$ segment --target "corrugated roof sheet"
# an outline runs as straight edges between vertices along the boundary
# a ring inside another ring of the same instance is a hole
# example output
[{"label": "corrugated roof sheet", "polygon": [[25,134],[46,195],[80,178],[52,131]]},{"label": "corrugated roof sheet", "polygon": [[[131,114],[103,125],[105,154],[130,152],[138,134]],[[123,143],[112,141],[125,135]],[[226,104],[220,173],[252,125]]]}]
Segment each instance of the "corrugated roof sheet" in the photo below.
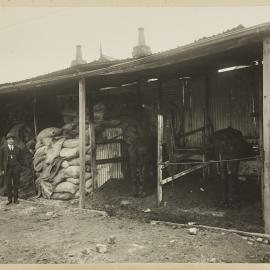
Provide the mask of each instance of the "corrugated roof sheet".
[{"label": "corrugated roof sheet", "polygon": [[203,38],[195,42],[163,52],[157,53],[138,59],[126,59],[103,63],[102,64],[95,62],[66,69],[61,70],[22,81],[18,82],[0,85],[0,92],[15,91],[19,89],[28,89],[63,81],[65,80],[76,79],[84,77],[94,78],[98,76],[110,75],[114,76],[121,75],[128,73],[150,70],[164,66],[168,66],[178,64],[192,59],[210,55],[219,52],[243,46],[248,44],[262,41],[263,38],[270,35],[270,23],[266,23],[247,28],[240,27],[208,38]]}]

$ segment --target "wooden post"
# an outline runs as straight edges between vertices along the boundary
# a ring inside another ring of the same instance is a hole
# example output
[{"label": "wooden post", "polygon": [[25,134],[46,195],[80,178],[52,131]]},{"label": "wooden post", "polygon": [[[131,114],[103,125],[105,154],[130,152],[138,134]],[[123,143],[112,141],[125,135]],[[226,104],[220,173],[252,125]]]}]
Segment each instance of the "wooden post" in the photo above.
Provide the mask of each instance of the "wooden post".
[{"label": "wooden post", "polygon": [[270,37],[263,40],[263,131],[264,153],[264,209],[265,233],[270,233]]},{"label": "wooden post", "polygon": [[84,78],[79,80],[79,137],[80,145],[79,143],[80,161],[80,188],[79,193],[80,191],[79,207],[81,208],[85,208],[85,119],[86,121],[85,114],[85,80]]},{"label": "wooden post", "polygon": [[162,83],[159,79],[158,94],[158,115],[157,122],[158,120],[157,131],[158,134],[157,139],[157,204],[159,207],[162,201],[162,165],[163,167],[162,161],[163,161],[162,157],[163,137],[163,124],[164,120],[163,118],[161,106],[162,94],[161,92],[162,88]]},{"label": "wooden post", "polygon": [[94,112],[94,95],[92,94],[91,93],[90,98],[89,119],[89,130],[90,148],[91,167],[92,178],[93,184],[93,190],[97,190],[98,186],[97,179],[97,175],[96,156],[96,150],[95,131]]},{"label": "wooden post", "polygon": [[256,75],[255,80],[257,77],[258,82],[258,86],[257,84],[259,94],[258,95],[258,119],[259,139],[259,149],[260,161],[259,159],[260,165],[260,173],[259,171],[260,176],[261,192],[262,212],[263,220],[264,218],[264,176],[263,178],[264,172],[263,174],[264,168],[263,164],[264,162],[264,155],[263,136],[263,98],[262,79],[262,63],[260,59],[258,67],[257,65],[255,76]]},{"label": "wooden post", "polygon": [[33,117],[34,127],[35,139],[37,136],[37,128],[36,113],[36,92],[34,89],[33,94]]}]

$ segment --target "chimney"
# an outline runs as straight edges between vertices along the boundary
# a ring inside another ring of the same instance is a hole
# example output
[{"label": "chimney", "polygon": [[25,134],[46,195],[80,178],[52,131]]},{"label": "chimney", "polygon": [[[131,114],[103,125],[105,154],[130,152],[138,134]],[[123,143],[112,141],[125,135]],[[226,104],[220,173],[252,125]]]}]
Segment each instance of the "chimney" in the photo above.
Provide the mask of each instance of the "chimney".
[{"label": "chimney", "polygon": [[79,65],[87,63],[86,61],[82,59],[82,49],[81,45],[77,45],[76,48],[76,56],[75,60],[72,61],[71,66]]},{"label": "chimney", "polygon": [[144,33],[144,29],[145,28],[142,27],[138,28],[138,45],[140,46],[144,46],[146,45],[145,40]]},{"label": "chimney", "polygon": [[144,33],[144,29],[145,28],[141,27],[139,28],[138,29],[138,45],[134,47],[133,46],[133,50],[132,54],[133,58],[138,58],[146,56],[151,54],[151,50],[149,46],[146,45]]}]

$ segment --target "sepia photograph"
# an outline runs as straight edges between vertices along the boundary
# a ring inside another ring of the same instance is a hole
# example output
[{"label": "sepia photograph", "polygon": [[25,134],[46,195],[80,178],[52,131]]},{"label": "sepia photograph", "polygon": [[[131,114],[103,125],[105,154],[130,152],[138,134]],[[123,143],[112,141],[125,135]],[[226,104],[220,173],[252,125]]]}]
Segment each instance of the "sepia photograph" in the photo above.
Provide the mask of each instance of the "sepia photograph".
[{"label": "sepia photograph", "polygon": [[270,264],[270,4],[228,5],[171,4],[167,1],[126,4],[109,1],[107,5],[92,1],[66,2],[53,1],[40,5],[34,1],[24,4],[17,2],[0,0],[0,268],[9,265],[56,265],[145,264],[212,264],[228,266],[238,264]]}]

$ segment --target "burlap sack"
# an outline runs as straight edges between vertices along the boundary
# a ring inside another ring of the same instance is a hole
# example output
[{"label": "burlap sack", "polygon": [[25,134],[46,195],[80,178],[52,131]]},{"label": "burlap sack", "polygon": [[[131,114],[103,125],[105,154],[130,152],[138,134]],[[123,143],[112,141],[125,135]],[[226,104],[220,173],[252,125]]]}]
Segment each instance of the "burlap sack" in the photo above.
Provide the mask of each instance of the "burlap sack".
[{"label": "burlap sack", "polygon": [[47,154],[48,146],[41,146],[43,147],[39,147],[36,151],[34,155],[34,159],[38,156],[43,156]]},{"label": "burlap sack", "polygon": [[67,123],[63,126],[62,127],[63,130],[72,130],[75,126],[76,125],[72,122],[68,122],[70,123]]},{"label": "burlap sack", "polygon": [[60,135],[62,131],[62,129],[55,127],[49,127],[51,128],[46,128],[39,133],[37,137],[37,140],[40,140],[45,137],[54,137]]},{"label": "burlap sack", "polygon": [[80,180],[77,178],[73,178],[69,177],[71,178],[66,178],[66,181],[71,183],[75,185],[79,185],[80,184]]},{"label": "burlap sack", "polygon": [[56,192],[52,194],[51,199],[58,200],[69,200],[73,198],[74,196],[73,194],[66,192],[56,193]]},{"label": "burlap sack", "polygon": [[60,157],[67,159],[71,159],[78,156],[79,154],[79,148],[77,147],[75,148],[62,148],[60,152]]},{"label": "burlap sack", "polygon": [[88,189],[92,186],[92,179],[88,179],[85,183],[85,188]]},{"label": "burlap sack", "polygon": [[66,178],[70,177],[75,178],[79,178],[80,176],[80,166],[70,166],[67,168],[62,170],[66,171],[65,172]]},{"label": "burlap sack", "polygon": [[60,139],[54,143],[52,142],[48,147],[47,151],[46,160],[45,159],[46,164],[51,164],[54,160],[55,158],[59,156],[62,146],[65,140],[65,138],[62,138]]},{"label": "burlap sack", "polygon": [[62,162],[61,166],[62,168],[66,168],[70,166],[69,162],[65,160],[65,161]]},{"label": "burlap sack", "polygon": [[53,137],[45,137],[41,138],[41,140],[42,144],[48,146],[52,143],[53,139]]},{"label": "burlap sack", "polygon": [[74,148],[79,146],[79,139],[68,139],[63,143],[63,147],[68,148]]},{"label": "burlap sack", "polygon": [[65,181],[66,176],[64,175],[66,175],[64,170],[62,169],[60,170],[59,170],[57,174],[53,179],[53,185],[56,186],[60,183],[64,181]]},{"label": "burlap sack", "polygon": [[70,182],[65,181],[63,182],[62,182],[55,187],[54,192],[55,193],[64,193],[69,192],[67,193],[75,194],[79,187],[77,186],[79,185],[75,185]]}]

